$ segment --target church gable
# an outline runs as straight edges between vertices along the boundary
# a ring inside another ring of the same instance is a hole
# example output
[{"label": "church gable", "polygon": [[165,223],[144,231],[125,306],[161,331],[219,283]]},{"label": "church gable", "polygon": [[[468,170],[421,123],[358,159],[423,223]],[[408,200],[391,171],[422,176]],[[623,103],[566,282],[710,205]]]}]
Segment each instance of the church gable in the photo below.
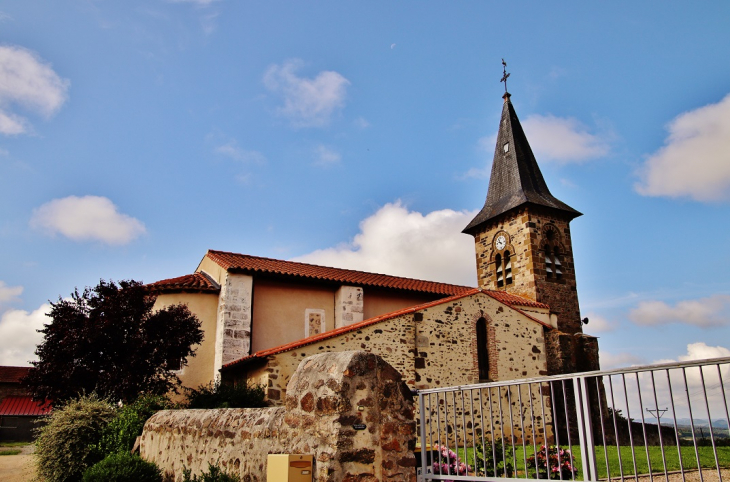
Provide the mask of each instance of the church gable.
[{"label": "church gable", "polygon": [[[517,308],[511,307],[482,291],[475,290],[468,294],[452,297],[386,315],[309,339],[257,353],[222,368],[223,380],[259,383],[268,387],[268,399],[275,404],[283,400],[289,378],[303,358],[319,353],[337,351],[360,350],[376,353],[397,369],[411,388],[418,389],[480,382],[480,367],[493,380],[505,380],[546,374],[545,332],[553,328]],[[477,330],[480,325],[484,327],[483,345],[479,346]]]}]

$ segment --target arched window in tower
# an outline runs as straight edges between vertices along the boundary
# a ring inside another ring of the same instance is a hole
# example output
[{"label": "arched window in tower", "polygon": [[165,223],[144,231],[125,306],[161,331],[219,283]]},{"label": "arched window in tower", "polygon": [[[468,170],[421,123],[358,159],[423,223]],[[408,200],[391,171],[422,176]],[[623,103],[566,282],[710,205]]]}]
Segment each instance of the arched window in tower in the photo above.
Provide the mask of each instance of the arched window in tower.
[{"label": "arched window in tower", "polygon": [[505,280],[505,285],[512,284],[512,266],[511,259],[509,251],[505,251],[504,256],[504,262],[505,266],[504,268],[505,276],[504,274]]},{"label": "arched window in tower", "polygon": [[546,268],[546,276],[549,280],[553,277],[554,273],[553,269],[552,256],[550,246],[545,246],[544,253],[544,257]]},{"label": "arched window in tower", "polygon": [[487,336],[487,332],[486,319],[482,317],[478,319],[476,324],[478,368],[479,372],[479,381],[489,380],[489,364],[487,344],[488,343]]},{"label": "arched window in tower", "polygon": [[553,258],[555,270],[555,276],[557,280],[563,279],[562,278],[562,265],[560,261],[560,252],[558,247],[555,247],[553,251]]},{"label": "arched window in tower", "polygon": [[502,261],[502,256],[498,253],[495,257],[495,268],[497,287],[504,287],[504,277]]}]

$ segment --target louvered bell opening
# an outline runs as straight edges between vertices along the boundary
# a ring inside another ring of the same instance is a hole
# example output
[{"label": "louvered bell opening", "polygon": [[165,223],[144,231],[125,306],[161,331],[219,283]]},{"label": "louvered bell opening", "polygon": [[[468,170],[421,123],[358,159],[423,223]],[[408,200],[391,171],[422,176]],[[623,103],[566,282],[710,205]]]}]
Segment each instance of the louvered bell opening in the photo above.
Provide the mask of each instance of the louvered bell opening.
[{"label": "louvered bell opening", "polygon": [[497,277],[497,282],[499,283],[503,282],[504,278],[502,273],[500,272]]},{"label": "louvered bell opening", "polygon": [[506,265],[505,269],[507,270],[511,270],[512,266],[511,261],[511,259],[508,259]]},{"label": "louvered bell opening", "polygon": [[558,276],[562,275],[562,272],[560,268],[558,267],[557,266],[555,271]]},{"label": "louvered bell opening", "polygon": [[549,265],[546,265],[546,270],[549,275],[553,273],[553,271],[551,265],[547,264]]},{"label": "louvered bell opening", "polygon": [[557,267],[561,266],[561,263],[558,257],[556,256],[554,261],[556,266]]}]

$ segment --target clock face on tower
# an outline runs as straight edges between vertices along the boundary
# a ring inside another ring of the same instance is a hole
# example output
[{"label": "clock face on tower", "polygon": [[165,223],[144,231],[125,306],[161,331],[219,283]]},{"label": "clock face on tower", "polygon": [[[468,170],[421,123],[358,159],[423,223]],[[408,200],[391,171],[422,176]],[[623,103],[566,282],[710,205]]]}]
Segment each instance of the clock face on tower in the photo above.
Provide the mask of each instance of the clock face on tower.
[{"label": "clock face on tower", "polygon": [[495,245],[496,246],[497,250],[501,250],[505,248],[506,244],[506,239],[504,235],[499,235],[496,240]]}]

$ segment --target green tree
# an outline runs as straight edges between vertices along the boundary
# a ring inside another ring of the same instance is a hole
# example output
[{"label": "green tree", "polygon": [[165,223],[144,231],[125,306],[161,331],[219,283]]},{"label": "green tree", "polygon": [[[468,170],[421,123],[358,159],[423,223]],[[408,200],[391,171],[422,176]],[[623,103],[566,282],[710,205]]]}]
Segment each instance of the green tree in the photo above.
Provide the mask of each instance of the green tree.
[{"label": "green tree", "polygon": [[53,320],[40,331],[45,337],[35,351],[38,358],[25,381],[34,398],[61,401],[73,398],[81,394],[94,392],[105,398],[128,401],[135,400],[140,393],[164,394],[179,387],[180,381],[175,372],[188,357],[194,356],[194,346],[204,339],[199,320],[182,303],[152,312],[155,298],[142,283],[130,280],[115,282],[101,280],[97,286],[72,293],[70,300],[58,298],[48,316]]}]

